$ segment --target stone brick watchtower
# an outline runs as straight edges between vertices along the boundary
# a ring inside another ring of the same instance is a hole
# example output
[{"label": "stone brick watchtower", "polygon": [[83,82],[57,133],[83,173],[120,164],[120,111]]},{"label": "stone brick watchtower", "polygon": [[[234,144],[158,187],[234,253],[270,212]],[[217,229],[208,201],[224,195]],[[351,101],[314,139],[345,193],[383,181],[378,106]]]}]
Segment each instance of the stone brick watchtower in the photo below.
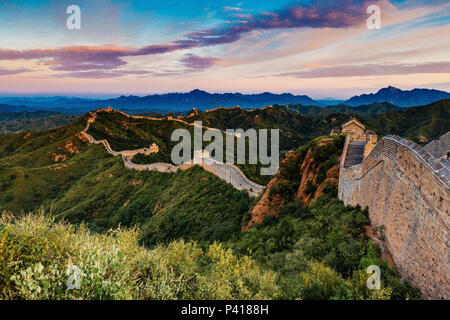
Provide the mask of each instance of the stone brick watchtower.
[{"label": "stone brick watchtower", "polygon": [[344,159],[344,167],[348,167],[360,164],[369,154],[373,149],[377,143],[378,138],[375,132],[371,130],[366,130],[365,126],[359,121],[355,117],[343,125],[341,131],[334,129],[332,130],[331,134],[334,135],[339,133],[342,134],[346,134],[348,137],[345,144],[343,153]]}]

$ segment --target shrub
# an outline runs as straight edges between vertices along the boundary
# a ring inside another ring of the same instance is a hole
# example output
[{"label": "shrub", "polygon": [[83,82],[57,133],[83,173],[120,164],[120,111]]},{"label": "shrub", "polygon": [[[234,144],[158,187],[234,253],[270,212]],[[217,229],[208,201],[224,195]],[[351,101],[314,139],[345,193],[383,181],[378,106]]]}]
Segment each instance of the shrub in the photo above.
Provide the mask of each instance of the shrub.
[{"label": "shrub", "polygon": [[[279,295],[275,273],[262,270],[249,256],[238,257],[218,244],[210,245],[205,251],[192,242],[176,241],[164,246],[158,246],[151,250],[141,247],[138,243],[139,233],[137,229],[126,230],[116,229],[103,234],[91,234],[86,227],[82,225],[76,228],[63,222],[56,222],[42,214],[24,216],[16,219],[3,212],[0,222],[0,299],[273,299]],[[69,290],[66,282],[70,277],[70,269],[79,268],[80,284],[79,289]]]},{"label": "shrub", "polygon": [[305,194],[308,195],[314,195],[315,191],[316,193],[317,188],[310,179],[309,181],[308,179],[307,185],[304,191]]},{"label": "shrub", "polygon": [[335,183],[330,181],[327,181],[324,186],[323,189],[323,193],[329,196],[334,198],[337,197],[338,193],[338,191],[337,187]]}]

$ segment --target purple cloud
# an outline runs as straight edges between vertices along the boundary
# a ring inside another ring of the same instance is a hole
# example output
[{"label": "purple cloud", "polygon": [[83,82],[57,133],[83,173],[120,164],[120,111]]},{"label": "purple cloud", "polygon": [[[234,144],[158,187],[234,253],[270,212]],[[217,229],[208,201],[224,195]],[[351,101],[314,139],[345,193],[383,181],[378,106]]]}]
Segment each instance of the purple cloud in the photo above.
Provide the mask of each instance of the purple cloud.
[{"label": "purple cloud", "polygon": [[58,71],[103,70],[110,70],[127,64],[120,58],[128,55],[128,49],[113,47],[103,47],[79,46],[77,47],[67,47],[55,49],[42,49],[18,50],[0,49],[0,60],[41,60],[42,64],[50,66],[51,69]]},{"label": "purple cloud", "polygon": [[25,68],[22,68],[18,69],[8,70],[4,69],[0,69],[0,76],[11,75],[18,74],[31,71],[31,70]]},{"label": "purple cloud", "polygon": [[95,70],[93,71],[70,72],[66,72],[58,75],[55,77],[61,77],[61,78],[65,77],[78,78],[97,79],[112,78],[121,77],[127,75],[142,75],[149,74],[152,72],[142,71],[129,71],[125,70],[113,71],[104,71],[100,70],[96,71]]},{"label": "purple cloud", "polygon": [[297,1],[296,4],[289,6],[273,12],[266,12],[256,15],[245,15],[246,21],[236,21],[232,24],[196,32],[188,33],[185,40],[182,40],[177,43],[189,44],[195,46],[202,47],[206,46],[231,43],[237,41],[245,34],[255,30],[288,29],[309,27],[312,28],[346,28],[365,23],[367,16],[366,9],[369,3],[371,4],[379,2],[378,0],[370,1],[351,0],[331,1],[322,1],[316,0],[309,3],[309,6],[301,5],[301,1]]},{"label": "purple cloud", "polygon": [[[52,49],[40,49],[18,50],[0,49],[0,60],[39,60],[45,65],[56,71],[68,71],[66,75],[71,74],[75,76],[82,75],[91,75],[95,77],[111,75],[118,76],[120,72],[109,72],[127,64],[122,58],[126,57],[159,54],[189,49],[232,43],[238,40],[244,35],[254,30],[286,29],[307,27],[314,28],[345,28],[364,23],[367,15],[365,10],[369,1],[351,0],[330,1],[314,0],[306,5],[301,1],[296,1],[294,4],[273,12],[265,12],[255,15],[245,15],[245,21],[236,20],[218,27],[189,33],[183,38],[167,44],[154,44],[138,48],[108,46],[102,47],[85,46],[67,47]],[[182,62],[187,66],[191,65],[195,69],[208,68],[214,65],[214,61],[209,58],[203,58],[193,55],[182,58]],[[229,7],[230,11],[240,11],[235,8]],[[370,0],[371,5],[379,0]]]},{"label": "purple cloud", "polygon": [[219,59],[212,57],[202,57],[192,54],[187,54],[180,60],[185,67],[189,70],[195,71],[199,71],[208,69],[216,65],[219,60]]}]

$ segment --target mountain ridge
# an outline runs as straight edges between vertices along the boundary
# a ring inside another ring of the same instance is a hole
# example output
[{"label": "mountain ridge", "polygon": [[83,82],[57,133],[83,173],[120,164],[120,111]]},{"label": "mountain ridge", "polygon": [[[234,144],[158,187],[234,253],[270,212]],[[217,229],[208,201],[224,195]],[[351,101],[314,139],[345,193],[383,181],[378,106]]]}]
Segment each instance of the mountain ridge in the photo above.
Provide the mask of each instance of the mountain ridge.
[{"label": "mountain ridge", "polygon": [[416,88],[411,90],[402,90],[392,86],[380,89],[377,93],[363,94],[358,96],[354,96],[343,103],[352,106],[357,106],[380,102],[388,102],[403,107],[410,107],[429,104],[444,99],[450,99],[450,93],[433,89],[420,89]]},{"label": "mountain ridge", "polygon": [[306,95],[296,95],[289,93],[278,94],[267,92],[254,94],[234,93],[211,93],[198,89],[187,92],[177,92],[139,96],[135,95],[122,95],[116,98],[100,99],[57,96],[51,97],[0,97],[0,111],[35,111],[43,109],[65,113],[84,113],[91,110],[111,106],[122,111],[130,113],[149,112],[184,112],[194,109],[206,110],[223,107],[228,108],[239,106],[245,109],[254,109],[276,104],[281,105],[288,104],[292,105],[299,104],[306,106],[324,107],[328,106],[347,105],[353,107],[378,103],[390,103],[402,107],[409,107],[429,104],[442,99],[450,99],[450,93],[432,89],[423,89],[403,90],[391,86],[381,89],[377,93],[364,94],[352,97],[345,101],[328,98],[323,100],[312,98]]},{"label": "mountain ridge", "polygon": [[[237,104],[246,109],[257,108],[278,103],[279,104],[295,103],[307,105],[314,105],[323,106],[323,104],[305,95],[294,95],[290,93],[276,94],[267,92],[256,94],[228,93],[210,93],[197,89],[183,93],[178,92],[162,94],[156,94],[143,96],[127,95],[129,96],[122,95],[116,98],[98,100],[77,98],[51,97],[44,98],[10,97],[0,97],[0,103],[5,104],[3,111],[14,111],[12,110],[7,110],[6,105],[16,106],[20,106],[20,111],[33,111],[37,108],[65,112],[86,112],[94,109],[111,106],[117,109],[139,112],[150,111],[187,111],[194,108],[201,109],[211,109],[219,107],[235,107]],[[24,110],[24,106],[29,106],[28,110]]]}]

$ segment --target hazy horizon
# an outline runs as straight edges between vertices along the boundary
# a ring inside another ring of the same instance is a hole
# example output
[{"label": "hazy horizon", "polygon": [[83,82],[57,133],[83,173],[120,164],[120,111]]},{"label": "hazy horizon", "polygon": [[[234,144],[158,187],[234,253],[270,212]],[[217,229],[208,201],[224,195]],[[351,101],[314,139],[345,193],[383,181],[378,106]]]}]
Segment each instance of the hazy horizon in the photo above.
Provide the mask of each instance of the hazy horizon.
[{"label": "hazy horizon", "polygon": [[[342,101],[348,100],[354,96],[364,94],[369,94],[378,92],[381,88],[379,88],[373,91],[362,92],[354,95],[339,98],[335,97],[316,97],[301,93],[285,92],[256,91],[254,92],[226,91],[209,91],[197,88],[187,91],[173,91],[150,93],[127,94],[121,93],[90,94],[62,93],[46,93],[40,94],[36,93],[22,94],[18,93],[18,94],[0,93],[0,98],[51,98],[58,97],[88,99],[112,99],[124,96],[134,96],[143,97],[153,95],[161,95],[171,93],[188,93],[195,90],[205,91],[210,94],[222,94],[229,93],[233,94],[237,93],[244,94],[262,94],[267,92],[273,94],[290,94],[298,96],[302,95],[306,95],[314,100],[321,101],[333,100]],[[391,86],[405,91],[415,89],[423,89],[438,90],[440,89],[430,88],[413,88],[409,89],[399,88],[395,86]],[[447,91],[445,90],[440,90],[441,91]]]}]

